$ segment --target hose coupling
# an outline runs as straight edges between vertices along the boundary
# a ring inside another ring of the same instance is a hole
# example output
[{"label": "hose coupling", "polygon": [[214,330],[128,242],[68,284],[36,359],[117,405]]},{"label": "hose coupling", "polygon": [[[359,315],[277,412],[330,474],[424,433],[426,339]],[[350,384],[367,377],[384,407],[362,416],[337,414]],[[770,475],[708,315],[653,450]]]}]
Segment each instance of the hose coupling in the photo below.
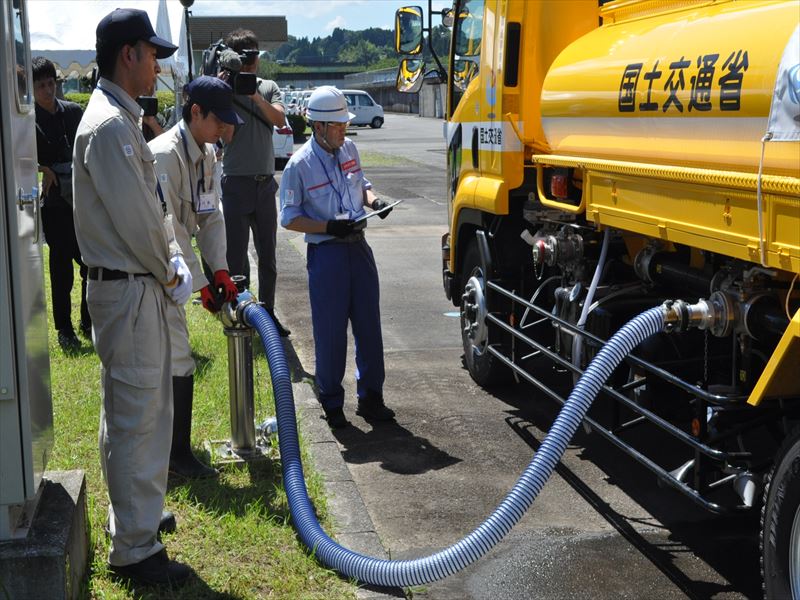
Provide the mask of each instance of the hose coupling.
[{"label": "hose coupling", "polygon": [[722,292],[714,292],[708,300],[700,299],[694,304],[681,300],[669,300],[663,303],[662,308],[664,312],[664,332],[678,331],[682,332],[692,328],[708,331],[717,337],[723,337],[728,335],[733,331],[736,318],[735,304],[730,296]]},{"label": "hose coupling", "polygon": [[244,313],[246,308],[253,304],[259,304],[255,297],[247,290],[240,292],[235,301],[230,303],[226,302],[217,314],[218,318],[226,329],[246,329],[252,326],[245,320]]}]

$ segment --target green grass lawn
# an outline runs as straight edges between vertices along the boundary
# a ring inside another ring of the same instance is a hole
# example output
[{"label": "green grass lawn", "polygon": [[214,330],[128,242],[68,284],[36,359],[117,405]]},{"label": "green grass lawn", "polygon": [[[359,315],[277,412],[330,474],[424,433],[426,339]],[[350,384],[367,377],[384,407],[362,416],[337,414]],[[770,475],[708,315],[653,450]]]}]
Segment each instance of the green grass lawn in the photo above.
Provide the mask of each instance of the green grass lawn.
[{"label": "green grass lawn", "polygon": [[[90,341],[83,339],[80,352],[65,355],[58,344],[52,322],[48,274],[46,276],[55,442],[48,470],[83,469],[86,475],[90,532],[90,575],[83,594],[87,598],[118,599],[124,598],[237,599],[284,598],[289,599],[355,598],[355,586],[319,564],[298,539],[292,526],[276,448],[274,459],[247,467],[224,469],[218,480],[202,481],[170,480],[165,507],[177,514],[178,532],[163,537],[171,557],[191,565],[200,577],[178,592],[133,589],[110,578],[106,566],[108,541],[102,529],[106,520],[108,499],[99,464],[98,431],[100,401],[99,362]],[[220,323],[198,304],[187,304],[187,315],[196,365],[192,444],[201,456],[203,441],[230,438],[227,362],[227,343]],[[255,337],[255,409],[258,422],[274,413],[267,362]],[[309,469],[309,461],[304,460],[309,492],[327,531],[332,531],[320,478]],[[73,290],[73,322],[77,329],[80,282],[77,270]],[[45,245],[45,265],[48,250]]]}]

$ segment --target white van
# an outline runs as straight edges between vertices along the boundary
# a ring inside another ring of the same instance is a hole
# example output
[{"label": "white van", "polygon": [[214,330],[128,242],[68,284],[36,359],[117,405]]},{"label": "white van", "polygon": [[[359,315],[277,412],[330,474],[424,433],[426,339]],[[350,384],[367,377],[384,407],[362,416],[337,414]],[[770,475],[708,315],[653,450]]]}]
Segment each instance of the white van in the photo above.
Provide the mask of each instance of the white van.
[{"label": "white van", "polygon": [[349,90],[345,89],[341,92],[345,95],[350,112],[354,114],[355,118],[351,121],[351,125],[360,125],[364,126],[368,125],[373,128],[379,128],[383,125],[384,119],[384,112],[382,106],[376,103],[367,92],[360,90]]}]

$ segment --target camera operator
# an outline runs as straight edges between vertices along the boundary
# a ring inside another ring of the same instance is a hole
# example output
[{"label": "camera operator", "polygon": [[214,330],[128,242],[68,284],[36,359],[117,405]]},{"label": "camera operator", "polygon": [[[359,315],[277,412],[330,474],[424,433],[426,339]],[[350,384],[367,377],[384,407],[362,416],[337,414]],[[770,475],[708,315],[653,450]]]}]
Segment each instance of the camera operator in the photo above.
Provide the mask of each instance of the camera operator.
[{"label": "camera operator", "polygon": [[[282,326],[275,316],[274,309],[277,273],[276,264],[276,243],[277,213],[275,195],[278,187],[274,179],[273,125],[282,126],[285,120],[282,94],[275,81],[258,79],[256,92],[248,96],[236,95],[234,102],[235,110],[244,123],[226,136],[223,159],[222,200],[226,226],[227,260],[231,275],[245,275],[249,287],[249,267],[248,258],[249,232],[253,231],[254,243],[258,259],[258,297],[272,315],[280,335],[288,336],[290,332]],[[241,58],[241,73],[256,73],[258,68],[258,40],[252,31],[238,28],[227,35],[224,43]],[[223,51],[220,57],[221,79],[230,79],[234,70],[227,57],[228,51]]]}]

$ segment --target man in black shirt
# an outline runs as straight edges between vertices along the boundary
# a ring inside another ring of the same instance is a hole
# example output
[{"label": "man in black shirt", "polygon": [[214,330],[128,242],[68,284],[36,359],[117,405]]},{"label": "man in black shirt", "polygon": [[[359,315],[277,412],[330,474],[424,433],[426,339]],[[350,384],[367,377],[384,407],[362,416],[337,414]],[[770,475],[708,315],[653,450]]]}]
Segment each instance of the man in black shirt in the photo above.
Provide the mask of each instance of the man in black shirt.
[{"label": "man in black shirt", "polygon": [[50,249],[49,264],[54,325],[58,333],[58,342],[64,350],[75,350],[81,345],[74,331],[71,318],[71,293],[74,277],[73,259],[79,266],[82,279],[81,293],[80,330],[87,337],[91,337],[91,322],[86,301],[86,280],[87,270],[82,260],[75,232],[72,211],[72,150],[78,125],[83,114],[79,104],[56,99],[56,73],[54,64],[43,57],[35,57],[32,62],[36,120],[39,171],[43,172],[42,183],[44,203],[42,210],[42,220],[45,239]]}]

